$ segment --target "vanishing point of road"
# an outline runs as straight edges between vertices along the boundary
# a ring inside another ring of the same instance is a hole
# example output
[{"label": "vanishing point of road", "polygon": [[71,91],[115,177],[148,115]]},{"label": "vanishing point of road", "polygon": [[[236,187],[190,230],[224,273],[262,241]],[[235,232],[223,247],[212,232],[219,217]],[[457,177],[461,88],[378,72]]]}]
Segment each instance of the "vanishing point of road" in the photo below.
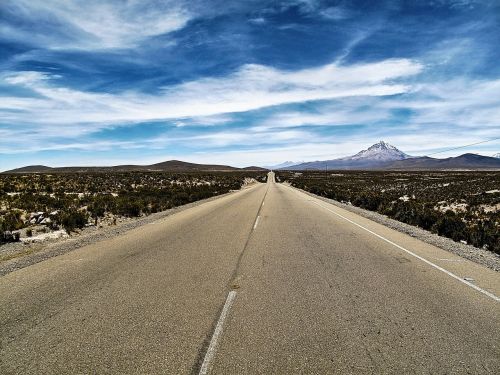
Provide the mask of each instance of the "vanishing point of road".
[{"label": "vanishing point of road", "polygon": [[260,184],[193,207],[111,239],[92,244],[0,277],[0,374],[375,374],[466,374],[500,373],[500,275],[495,272],[275,181],[271,172],[267,184]]}]

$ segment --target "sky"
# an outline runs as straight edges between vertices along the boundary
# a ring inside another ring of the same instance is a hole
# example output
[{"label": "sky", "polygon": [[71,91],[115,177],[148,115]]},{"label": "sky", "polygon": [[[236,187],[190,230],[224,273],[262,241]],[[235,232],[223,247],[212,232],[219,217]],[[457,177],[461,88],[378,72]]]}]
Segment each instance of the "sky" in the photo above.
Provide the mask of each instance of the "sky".
[{"label": "sky", "polygon": [[[0,170],[35,164],[55,166],[84,165],[147,164],[172,159],[239,166],[277,164],[286,160],[299,161],[324,160],[351,155],[383,139],[410,155],[425,155],[500,136],[500,0],[323,1],[319,0],[266,1],[262,0],[1,0],[0,5]],[[500,139],[463,149],[442,152],[435,157],[454,156],[467,151],[490,155],[500,152]]]}]

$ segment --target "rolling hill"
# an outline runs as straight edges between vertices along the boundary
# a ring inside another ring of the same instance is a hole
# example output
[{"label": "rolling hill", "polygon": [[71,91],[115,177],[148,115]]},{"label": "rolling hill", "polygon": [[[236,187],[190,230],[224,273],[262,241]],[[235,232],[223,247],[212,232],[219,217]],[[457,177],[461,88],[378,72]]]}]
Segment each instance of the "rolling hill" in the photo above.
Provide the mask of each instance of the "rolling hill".
[{"label": "rolling hill", "polygon": [[387,166],[387,169],[404,170],[427,170],[431,169],[450,170],[466,170],[470,169],[474,170],[481,169],[489,169],[496,170],[500,169],[500,159],[476,154],[467,153],[459,156],[440,159],[428,157],[422,157],[412,158],[394,162]]},{"label": "rolling hill", "polygon": [[27,166],[3,172],[4,173],[74,173],[97,172],[118,172],[141,171],[154,171],[177,172],[186,172],[229,171],[241,171],[245,170],[258,171],[264,171],[267,169],[253,166],[242,168],[238,168],[225,165],[198,164],[175,160],[170,160],[164,162],[148,165],[129,165],[107,166],[85,166],[63,167],[51,167],[40,165]]}]

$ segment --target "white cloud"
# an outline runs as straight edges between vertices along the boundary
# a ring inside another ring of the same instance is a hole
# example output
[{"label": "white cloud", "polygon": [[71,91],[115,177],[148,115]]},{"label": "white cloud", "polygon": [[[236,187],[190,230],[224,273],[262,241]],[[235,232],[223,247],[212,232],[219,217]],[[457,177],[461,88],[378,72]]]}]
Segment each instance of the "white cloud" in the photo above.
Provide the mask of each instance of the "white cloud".
[{"label": "white cloud", "polygon": [[179,127],[190,126],[213,126],[225,124],[235,119],[234,117],[228,114],[223,114],[221,115],[206,116],[190,117],[177,119],[174,121],[175,125]]},{"label": "white cloud", "polygon": [[[211,133],[194,136],[161,137],[151,141],[94,143],[99,150],[108,147],[163,147],[174,142],[202,147],[224,147],[236,144],[250,146],[254,144],[292,144],[298,142],[314,142],[318,136],[310,131],[290,129],[310,125],[334,126],[360,123],[364,124],[389,119],[394,109],[410,109],[413,113],[406,125],[399,128],[400,138],[394,138],[396,145],[409,148],[404,151],[429,150],[440,146],[467,143],[471,138],[491,137],[492,131],[500,126],[500,80],[485,81],[455,80],[438,83],[422,83],[411,87],[394,81],[417,73],[423,68],[420,64],[405,60],[388,60],[383,62],[346,67],[329,64],[321,67],[296,71],[284,71],[258,65],[247,65],[230,75],[220,78],[207,78],[165,88],[157,97],[130,91],[115,95],[79,91],[60,86],[58,77],[36,72],[25,72],[6,74],[2,78],[8,84],[33,90],[39,97],[3,97],[0,103],[0,121],[17,125],[20,130],[11,130],[15,134],[22,134],[26,150],[42,149],[41,140],[45,138],[44,148],[57,149],[62,147],[49,141],[55,137],[78,138],[117,124],[156,120],[172,120],[180,126],[201,125],[215,127]],[[277,105],[319,100],[335,99],[335,103],[321,106],[316,112],[291,111],[279,112],[242,131],[220,131],[216,127],[238,118],[237,113]],[[63,147],[89,149],[93,145],[89,143],[73,142]],[[13,151],[17,146],[10,141],[1,148]],[[385,97],[397,93],[409,93],[397,99]],[[291,159],[310,159],[307,154],[300,154]],[[405,139],[411,134],[413,148]],[[422,137],[413,135],[418,131],[425,132]],[[445,135],[450,131],[454,132],[453,138]],[[414,147],[418,138],[422,146]]]},{"label": "white cloud", "polygon": [[[25,29],[18,27],[14,29],[6,25],[2,25],[2,31],[5,35],[15,39],[31,40],[35,38],[41,44],[50,48],[82,48],[86,49],[117,48],[130,48],[146,38],[171,32],[183,28],[192,17],[188,10],[184,7],[182,2],[171,0],[160,1],[154,0],[134,0],[105,2],[98,0],[7,0],[0,7],[18,15],[22,14],[25,21],[48,26],[34,33],[30,28]],[[53,31],[60,25],[65,29],[60,31],[61,35]]]},{"label": "white cloud", "polygon": [[260,145],[273,144],[291,141],[295,141],[299,140],[304,141],[314,139],[313,135],[305,131],[293,130],[286,130],[288,131],[272,132],[250,132],[246,131],[232,132],[216,132],[204,135],[190,137],[186,139],[195,144],[213,147],[220,147],[234,145]]},{"label": "white cloud", "polygon": [[[270,145],[261,147],[249,144],[247,148],[227,151],[203,151],[195,153],[188,153],[179,157],[189,161],[203,163],[209,160],[214,163],[229,164],[237,166],[258,165],[262,166],[277,164],[289,160],[302,160],[306,161],[327,160],[352,155],[359,151],[368,147],[382,139],[396,146],[403,151],[416,156],[421,156],[436,151],[484,139],[479,135],[473,134],[465,136],[461,134],[448,134],[444,131],[435,133],[399,134],[387,134],[380,136],[368,133],[363,136],[351,137],[309,137],[300,142],[290,143],[286,142],[281,145]],[[471,152],[486,155],[490,155],[497,151],[493,144],[488,147],[484,146],[461,149],[459,153]],[[456,150],[435,155],[439,158],[458,155]]]},{"label": "white cloud", "polygon": [[[250,129],[254,131],[259,131],[294,127],[311,126],[337,126],[357,124],[366,124],[390,118],[390,109],[377,107],[377,104],[368,98],[361,98],[359,102],[353,103],[345,100],[334,105],[324,106],[316,113],[295,111],[277,113],[262,121]],[[369,109],[359,109],[363,106],[369,106]]]},{"label": "white cloud", "polygon": [[258,25],[262,25],[266,23],[266,22],[265,18],[261,17],[255,17],[257,18],[253,18],[249,19],[250,22]]},{"label": "white cloud", "polygon": [[389,100],[381,103],[380,107],[391,108],[405,108],[410,109],[415,112],[411,120],[411,124],[424,125],[446,124],[464,130],[473,128],[476,132],[486,128],[495,128],[500,129],[500,79],[486,81],[476,80],[456,79],[444,82],[420,84],[415,87],[415,98],[407,98],[403,100]]},{"label": "white cloud", "polygon": [[322,17],[333,20],[337,21],[346,19],[351,17],[353,15],[347,9],[341,6],[334,6],[321,10],[319,13]]},{"label": "white cloud", "polygon": [[[346,67],[333,64],[295,71],[284,71],[260,65],[245,65],[233,74],[220,78],[206,78],[164,88],[162,93],[156,96],[133,92],[114,94],[85,92],[58,86],[56,80],[47,80],[48,75],[35,72],[19,72],[4,76],[4,80],[8,83],[29,88],[45,99],[34,103],[32,98],[9,98],[9,101],[17,101],[25,111],[17,114],[19,122],[59,124],[76,123],[111,123],[148,121],[162,119],[176,119],[190,117],[202,117],[249,111],[265,107],[284,104],[346,97],[391,95],[407,92],[411,87],[393,81],[421,72],[422,66],[416,62],[402,59]],[[0,120],[12,120],[12,112],[5,111],[0,114]]]},{"label": "white cloud", "polygon": [[8,76],[6,76],[5,81],[13,85],[18,85],[29,86],[51,78],[58,78],[58,76],[52,75],[52,76],[48,74],[36,71],[27,71],[25,72],[18,73]]},{"label": "white cloud", "polygon": [[[226,148],[232,146],[251,148],[255,145],[263,146],[251,152],[243,151],[234,154],[243,163],[255,156],[255,162],[270,164],[288,159],[307,160],[345,156],[380,139],[391,142],[408,153],[421,154],[442,148],[465,144],[493,137],[500,127],[500,80],[483,81],[459,79],[443,82],[420,83],[412,86],[402,84],[397,81],[417,73],[423,68],[420,64],[405,60],[388,60],[383,62],[346,67],[332,64],[316,68],[296,71],[285,71],[257,65],[247,65],[227,77],[203,79],[165,88],[158,96],[129,92],[114,95],[77,91],[59,85],[60,79],[56,76],[31,72],[5,74],[2,79],[10,85],[31,89],[37,94],[37,98],[5,97],[0,101],[0,122],[16,124],[17,130],[10,128],[10,136],[0,143],[0,152],[15,152],[64,149],[101,150],[120,148],[166,149],[180,145],[202,149]],[[170,119],[179,126],[176,133],[148,139],[99,142],[85,137],[99,130],[129,123]],[[354,141],[347,138],[325,137],[320,132],[303,126],[314,125],[329,126],[380,122],[390,119],[394,110],[408,109],[413,112],[405,124],[399,124],[397,134],[392,134],[390,127],[374,125],[366,135]],[[218,127],[239,119],[238,113],[276,105],[319,100],[335,100],[315,107],[316,112],[285,109],[259,121],[247,129],[222,130]],[[193,136],[182,127],[201,124],[211,129]],[[75,140],[61,146],[54,141],[58,136]],[[219,155],[228,155],[225,160],[231,160],[233,153],[225,151]],[[394,98],[386,96],[394,93],[407,93]]]}]

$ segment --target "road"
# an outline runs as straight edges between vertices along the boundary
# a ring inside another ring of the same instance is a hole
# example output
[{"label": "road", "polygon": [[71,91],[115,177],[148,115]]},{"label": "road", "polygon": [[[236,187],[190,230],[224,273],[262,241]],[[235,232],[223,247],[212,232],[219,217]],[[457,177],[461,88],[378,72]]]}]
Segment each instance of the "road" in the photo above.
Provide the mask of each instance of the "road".
[{"label": "road", "polygon": [[500,374],[500,276],[495,272],[284,185],[275,183],[271,172],[268,184],[261,184],[197,206],[115,237],[10,273],[0,278],[0,374],[228,374],[475,373]]}]

